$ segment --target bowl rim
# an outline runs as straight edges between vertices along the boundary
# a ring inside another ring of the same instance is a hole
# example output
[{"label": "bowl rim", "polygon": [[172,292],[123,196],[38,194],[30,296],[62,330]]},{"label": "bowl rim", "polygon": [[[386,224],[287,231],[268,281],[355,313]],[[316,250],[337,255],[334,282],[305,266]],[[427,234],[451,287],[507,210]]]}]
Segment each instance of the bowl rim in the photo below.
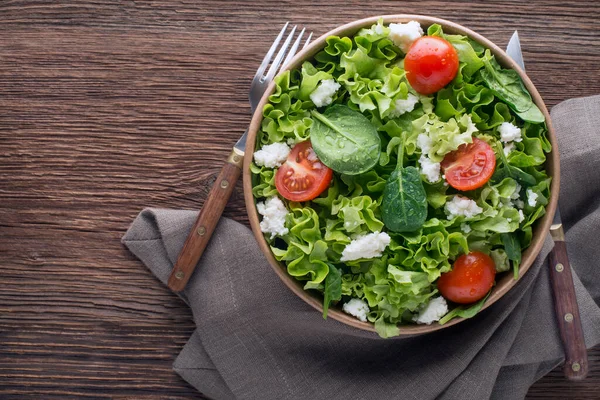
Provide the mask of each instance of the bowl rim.
[{"label": "bowl rim", "polygon": [[[520,278],[528,271],[542,248],[552,222],[557,206],[560,183],[559,151],[555,133],[549,113],[541,96],[530,79],[515,61],[510,58],[503,50],[488,39],[472,30],[461,25],[441,18],[412,14],[391,14],[374,16],[353,21],[335,28],[320,36],[292,58],[283,70],[298,68],[303,61],[310,59],[325,46],[327,37],[332,35],[343,36],[352,36],[362,28],[369,27],[381,19],[385,24],[394,23],[405,23],[412,20],[418,21],[424,29],[433,24],[440,24],[446,33],[465,35],[491,50],[501,66],[516,70],[536,104],[545,116],[549,140],[553,148],[546,158],[546,170],[552,178],[549,202],[544,216],[534,224],[532,243],[523,253],[519,273]],[[252,193],[252,175],[250,169],[257,133],[261,125],[263,109],[274,89],[275,85],[273,80],[269,85],[256,108],[249,128],[243,167],[243,183],[244,197],[251,228],[262,251],[274,271],[290,290],[311,306],[322,313],[322,297],[304,290],[300,282],[288,274],[284,265],[275,259],[260,229],[255,197]],[[428,333],[443,329],[458,324],[466,319],[461,317],[454,319],[443,325],[438,324],[424,325],[399,325],[401,333],[398,337]],[[506,273],[497,282],[480,312],[494,304],[520,280],[514,280],[512,274]],[[328,311],[328,317],[350,326],[366,331],[376,332],[373,323],[361,321],[333,307]]]}]

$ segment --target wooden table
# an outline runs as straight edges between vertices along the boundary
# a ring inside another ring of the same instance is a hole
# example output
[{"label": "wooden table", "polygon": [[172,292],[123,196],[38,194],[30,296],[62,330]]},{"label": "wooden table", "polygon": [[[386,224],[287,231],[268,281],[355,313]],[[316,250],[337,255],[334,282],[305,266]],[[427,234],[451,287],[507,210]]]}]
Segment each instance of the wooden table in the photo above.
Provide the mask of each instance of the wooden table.
[{"label": "wooden table", "polygon": [[[282,24],[288,19],[320,34],[344,22],[374,14],[425,13],[455,21],[478,31],[503,47],[515,28],[520,32],[528,72],[550,107],[567,98],[600,93],[598,70],[600,59],[600,7],[597,2],[511,1],[459,5],[440,1],[396,2],[344,1],[332,6],[319,1],[154,1],[64,0],[60,1],[4,0],[0,3],[0,398],[57,397],[203,398],[171,370],[172,362],[194,329],[189,309],[121,245],[119,240],[136,214],[145,207],[198,209],[228,150],[249,123],[248,86],[260,61]],[[600,347],[590,351],[591,374],[582,383],[568,383],[557,369],[530,388],[530,398],[597,398],[600,387]],[[247,224],[240,184],[224,214]]]}]

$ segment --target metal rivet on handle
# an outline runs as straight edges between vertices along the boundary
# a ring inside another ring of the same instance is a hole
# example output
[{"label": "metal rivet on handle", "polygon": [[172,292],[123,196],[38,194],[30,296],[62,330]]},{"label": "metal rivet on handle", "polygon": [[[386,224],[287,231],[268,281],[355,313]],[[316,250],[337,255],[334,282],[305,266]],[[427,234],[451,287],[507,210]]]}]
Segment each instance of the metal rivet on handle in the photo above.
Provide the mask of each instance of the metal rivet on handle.
[{"label": "metal rivet on handle", "polygon": [[571,367],[571,369],[575,372],[576,372],[580,371],[581,367],[581,366],[578,362],[574,362]]},{"label": "metal rivet on handle", "polygon": [[240,157],[238,155],[234,155],[233,157],[233,161],[235,162],[239,162],[240,161]]},{"label": "metal rivet on handle", "polygon": [[204,236],[206,232],[206,228],[204,226],[200,226],[197,230],[198,235],[203,236]]},{"label": "metal rivet on handle", "polygon": [[185,275],[183,271],[177,271],[175,275],[175,278],[179,280],[183,279]]},{"label": "metal rivet on handle", "polygon": [[559,272],[563,272],[564,268],[564,265],[560,263],[558,263],[555,267],[556,271]]},{"label": "metal rivet on handle", "polygon": [[220,186],[222,189],[226,189],[229,185],[229,182],[226,180],[222,180],[220,184]]},{"label": "metal rivet on handle", "polygon": [[573,314],[569,313],[566,313],[564,316],[564,320],[567,322],[572,322],[573,320]]}]

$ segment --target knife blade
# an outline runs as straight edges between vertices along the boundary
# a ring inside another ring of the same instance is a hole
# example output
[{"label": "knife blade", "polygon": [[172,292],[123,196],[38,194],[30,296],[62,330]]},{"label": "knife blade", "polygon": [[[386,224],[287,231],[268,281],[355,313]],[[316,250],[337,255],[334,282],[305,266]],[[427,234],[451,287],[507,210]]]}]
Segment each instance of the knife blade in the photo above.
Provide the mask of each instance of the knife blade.
[{"label": "knife blade", "polygon": [[525,71],[525,67],[520,44],[520,40],[517,29],[513,34],[510,39],[506,49],[506,53]]},{"label": "knife blade", "polygon": [[[551,236],[554,242],[554,246],[548,257],[550,276],[555,312],[562,342],[565,353],[565,362],[563,366],[564,375],[571,380],[581,380],[585,378],[588,372],[588,360],[581,322],[566,245],[564,232],[559,208],[557,207],[550,230]],[[505,51],[524,71],[525,69],[518,32],[514,31]]]}]

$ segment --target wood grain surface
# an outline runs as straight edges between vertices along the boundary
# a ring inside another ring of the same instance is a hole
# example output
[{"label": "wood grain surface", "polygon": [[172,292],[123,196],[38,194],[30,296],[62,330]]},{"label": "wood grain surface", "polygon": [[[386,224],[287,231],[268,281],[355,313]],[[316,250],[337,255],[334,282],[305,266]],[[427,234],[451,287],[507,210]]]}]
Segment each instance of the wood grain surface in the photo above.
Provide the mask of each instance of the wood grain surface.
[{"label": "wood grain surface", "polygon": [[[144,206],[199,209],[230,148],[249,123],[248,87],[259,63],[283,23],[288,20],[321,34],[340,24],[375,14],[424,13],[459,22],[504,47],[513,31],[519,29],[529,75],[550,107],[567,98],[600,93],[598,70],[600,59],[600,4],[590,1],[520,1],[453,3],[438,1],[398,2],[368,1],[214,1],[4,0],[0,2],[0,398],[203,398],[171,370],[172,362],[194,329],[189,309],[121,246],[120,239],[135,216]],[[600,387],[600,347],[590,351],[590,374],[584,382],[566,382],[559,368],[532,386],[529,398],[597,398]],[[224,213],[247,225],[240,183]]]}]

